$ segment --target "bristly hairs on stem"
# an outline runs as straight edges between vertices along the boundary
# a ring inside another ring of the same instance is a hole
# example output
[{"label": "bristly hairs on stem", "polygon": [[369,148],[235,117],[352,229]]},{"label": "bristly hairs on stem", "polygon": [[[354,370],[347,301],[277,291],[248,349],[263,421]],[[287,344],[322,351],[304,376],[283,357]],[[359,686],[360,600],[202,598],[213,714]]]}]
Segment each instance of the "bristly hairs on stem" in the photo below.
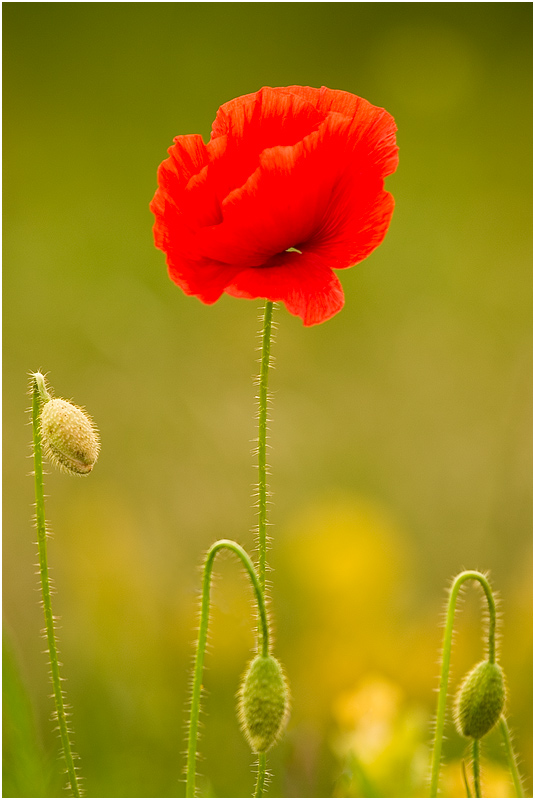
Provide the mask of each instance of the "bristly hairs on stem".
[{"label": "bristly hairs on stem", "polygon": [[266,767],[267,758],[265,752],[263,753],[259,753],[258,757],[257,772],[257,778],[254,795],[254,798],[262,798],[266,787],[269,782],[270,775]]},{"label": "bristly hairs on stem", "polygon": [[[45,515],[43,470],[43,446],[53,461],[69,471],[78,474],[84,474],[90,471],[98,454],[98,438],[96,430],[82,410],[63,400],[54,401],[47,389],[44,375],[40,371],[30,374],[30,391],[32,398],[32,422],[34,455],[35,515],[42,599],[45,621],[45,632],[55,707],[54,717],[56,721],[61,743],[62,754],[65,761],[70,791],[74,797],[81,797],[80,779],[77,774],[76,756],[73,751],[68,720],[70,715],[61,684],[60,667],[55,628],[55,618],[52,613],[51,596],[53,592],[49,573],[47,553],[47,525]],[[43,423],[43,410],[54,406],[53,412]]]},{"label": "bristly hairs on stem", "polygon": [[[271,354],[271,347],[274,335],[273,312],[274,304],[270,301],[266,301],[263,314],[260,318],[263,326],[259,332],[260,345],[258,349],[262,353],[259,360],[260,366],[260,371],[255,383],[258,387],[257,403],[258,435],[256,452],[258,468],[257,500],[258,520],[256,529],[258,546],[258,569],[260,582],[265,603],[269,603],[269,595],[266,591],[267,552],[268,537],[267,532],[268,523],[267,518],[268,497],[272,494],[268,491],[267,477],[269,469],[267,462],[268,439],[268,410],[271,400],[271,396],[268,391],[268,381],[269,369],[274,367],[274,360]],[[266,753],[259,753],[258,760],[257,780],[254,797],[258,798],[263,796],[266,780]],[[260,635],[260,623],[258,629]]]},{"label": "bristly hairs on stem", "polygon": [[486,578],[482,573],[465,571],[454,578],[450,588],[445,617],[445,624],[441,663],[441,669],[435,726],[434,740],[432,756],[430,794],[431,798],[437,797],[443,735],[448,687],[455,612],[457,597],[464,582],[470,579],[487,582]]},{"label": "bristly hairs on stem", "polygon": [[207,643],[210,603],[210,592],[213,565],[216,554],[222,549],[228,549],[240,558],[252,583],[257,605],[257,655],[249,665],[239,691],[239,718],[245,735],[253,751],[258,754],[258,765],[255,797],[262,797],[268,776],[265,753],[278,739],[286,723],[289,712],[289,693],[285,676],[280,663],[270,654],[270,631],[266,604],[267,540],[267,507],[269,503],[267,452],[268,408],[271,397],[268,392],[268,371],[274,365],[270,352],[274,325],[272,321],[273,302],[266,300],[261,333],[260,373],[256,382],[258,386],[258,437],[255,451],[258,461],[257,508],[258,565],[256,570],[246,551],[232,540],[221,540],[212,545],[206,557],[204,566],[199,631],[193,672],[188,730],[186,777],[186,797],[194,797],[196,790],[195,781],[196,775],[197,745],[204,660]]},{"label": "bristly hairs on stem", "polygon": [[262,329],[260,333],[261,343],[260,372],[257,380],[258,390],[257,400],[258,404],[257,416],[258,420],[258,440],[257,444],[258,476],[257,502],[258,512],[257,534],[258,540],[258,573],[261,587],[265,599],[266,595],[267,547],[267,511],[269,492],[268,493],[267,477],[269,470],[267,462],[267,454],[268,408],[270,397],[268,391],[268,373],[273,364],[271,349],[273,329],[272,319],[273,315],[273,302],[266,301],[263,319]]},{"label": "bristly hairs on stem", "polygon": [[199,630],[191,689],[191,699],[188,729],[187,761],[186,770],[186,798],[195,797],[196,789],[196,777],[197,745],[204,662],[208,632],[210,604],[210,592],[212,575],[215,558],[219,551],[226,549],[235,554],[240,560],[248,575],[252,585],[257,605],[260,624],[259,645],[263,656],[267,657],[269,653],[269,624],[261,585],[252,561],[244,549],[234,541],[224,539],[216,542],[209,549],[204,564],[200,619],[199,624]]},{"label": "bristly hairs on stem", "polygon": [[466,793],[467,798],[472,798],[472,795],[469,784],[468,779],[465,760],[463,759],[461,763],[462,775]]},{"label": "bristly hairs on stem", "polygon": [[480,770],[480,760],[479,756],[480,746],[480,740],[474,737],[472,747],[472,761],[473,767],[474,789],[474,794],[477,799],[482,797],[481,789]]},{"label": "bristly hairs on stem", "polygon": [[523,783],[523,779],[520,773],[517,755],[515,751],[511,733],[509,729],[505,715],[503,713],[499,723],[508,764],[512,778],[516,798],[521,798],[525,797]]},{"label": "bristly hairs on stem", "polygon": [[[455,577],[450,588],[446,614],[442,654],[442,664],[436,714],[435,735],[432,755],[430,797],[437,797],[443,733],[444,729],[455,612],[458,595],[464,583],[470,580],[474,580],[479,583],[484,593],[488,614],[486,619],[488,640],[486,659],[475,666],[465,677],[458,691],[456,699],[455,720],[459,733],[473,739],[473,749],[472,758],[475,796],[481,797],[479,757],[480,753],[479,741],[501,720],[505,701],[505,683],[503,673],[496,659],[496,629],[497,623],[496,602],[486,574],[475,571],[464,571]],[[514,760],[511,756],[510,764],[514,782]]]}]

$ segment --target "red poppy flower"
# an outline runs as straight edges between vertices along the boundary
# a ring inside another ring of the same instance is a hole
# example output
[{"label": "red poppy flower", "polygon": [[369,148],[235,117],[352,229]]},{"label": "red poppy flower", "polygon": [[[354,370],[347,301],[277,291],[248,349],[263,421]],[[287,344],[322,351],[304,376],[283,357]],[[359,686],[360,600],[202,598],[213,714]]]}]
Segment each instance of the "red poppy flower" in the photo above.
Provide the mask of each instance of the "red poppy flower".
[{"label": "red poppy flower", "polygon": [[383,178],[395,171],[398,161],[394,120],[387,112],[348,92],[293,86],[282,88],[269,88],[229,101],[218,110],[208,145],[199,134],[176,136],[168,157],[159,167],[157,190],[150,206],[155,216],[155,245],[165,252],[170,276],[185,292],[211,304],[225,292],[236,297],[259,298],[283,302],[291,313],[300,316],[306,325],[320,323],[334,315],[344,304],[343,290],[333,270],[347,268],[365,259],[383,240],[393,212],[394,199],[383,187]]}]

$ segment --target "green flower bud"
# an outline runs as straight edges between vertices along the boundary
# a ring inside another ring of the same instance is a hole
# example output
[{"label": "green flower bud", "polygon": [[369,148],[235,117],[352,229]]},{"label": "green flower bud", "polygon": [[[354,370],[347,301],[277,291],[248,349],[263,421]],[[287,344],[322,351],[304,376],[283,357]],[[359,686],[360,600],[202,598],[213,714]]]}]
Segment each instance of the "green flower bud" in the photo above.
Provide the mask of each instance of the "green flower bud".
[{"label": "green flower bud", "polygon": [[238,713],[243,731],[254,753],[264,753],[274,745],[284,730],[289,714],[289,693],[286,680],[281,666],[277,660],[271,656],[266,657],[258,655],[251,662],[245,675],[239,693]]},{"label": "green flower bud", "polygon": [[86,475],[91,471],[97,459],[100,447],[97,430],[88,414],[84,410],[65,400],[58,398],[51,398],[43,404],[40,417],[40,426],[43,449],[48,459],[62,469],[72,474],[79,475]]},{"label": "green flower bud", "polygon": [[457,693],[455,709],[455,718],[457,729],[462,735],[476,739],[480,739],[490,731],[500,719],[505,703],[505,684],[502,669],[498,664],[484,661],[478,664],[463,680]]}]

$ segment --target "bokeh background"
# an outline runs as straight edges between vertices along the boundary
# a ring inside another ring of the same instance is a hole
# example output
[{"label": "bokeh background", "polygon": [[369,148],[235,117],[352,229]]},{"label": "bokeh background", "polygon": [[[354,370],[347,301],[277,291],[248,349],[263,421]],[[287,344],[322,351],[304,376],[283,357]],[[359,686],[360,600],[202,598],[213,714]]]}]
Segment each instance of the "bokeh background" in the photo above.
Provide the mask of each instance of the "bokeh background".
[{"label": "bokeh background", "polygon": [[[60,646],[87,796],[177,797],[183,794],[185,712],[203,553],[216,538],[231,537],[253,550],[254,377],[260,303],[224,297],[211,308],[185,295],[167,278],[164,255],[153,246],[148,205],[156,186],[156,169],[177,133],[208,133],[219,104],[265,85],[325,85],[361,95],[392,112],[399,126],[400,168],[386,183],[398,203],[386,241],[365,263],[341,274],[347,305],[333,320],[308,330],[282,307],[277,312],[271,443],[273,602],[277,654],[286,667],[293,691],[293,713],[285,739],[270,755],[272,796],[424,796],[446,587],[461,568],[487,569],[503,603],[501,659],[510,687],[509,711],[528,792],[531,788],[532,673],[531,524],[531,3],[4,3],[4,629],[4,796],[62,795],[57,766],[36,578],[27,386],[28,370],[46,370],[55,393],[87,407],[100,427],[103,453],[91,477],[82,481],[50,471],[47,479],[50,561],[58,590],[54,611],[61,617]],[[214,592],[200,784],[204,796],[251,796],[254,763],[234,718],[235,692],[254,643],[250,590],[233,559],[221,560]],[[460,613],[452,669],[453,684],[479,659],[483,650],[478,592],[472,588]],[[486,739],[483,785],[487,796],[511,795],[499,736]],[[467,750],[448,721],[442,793],[462,797],[460,762]]]}]

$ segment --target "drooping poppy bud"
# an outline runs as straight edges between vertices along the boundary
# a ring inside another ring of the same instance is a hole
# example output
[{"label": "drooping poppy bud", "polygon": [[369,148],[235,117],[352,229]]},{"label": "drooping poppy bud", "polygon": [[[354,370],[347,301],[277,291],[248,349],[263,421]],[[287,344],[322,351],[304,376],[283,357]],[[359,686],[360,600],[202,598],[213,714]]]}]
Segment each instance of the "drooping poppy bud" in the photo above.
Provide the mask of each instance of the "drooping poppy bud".
[{"label": "drooping poppy bud", "polygon": [[285,727],[289,713],[289,693],[286,680],[281,665],[274,657],[257,655],[251,662],[244,677],[239,693],[239,701],[238,712],[242,728],[253,752],[264,753],[275,744]]},{"label": "drooping poppy bud", "polygon": [[88,414],[82,409],[68,401],[58,398],[51,398],[43,404],[40,419],[40,428],[43,447],[46,457],[60,468],[74,475],[87,475],[92,469],[98,457],[100,447],[97,429]]},{"label": "drooping poppy bud", "polygon": [[484,661],[478,664],[465,677],[461,684],[457,694],[455,708],[455,718],[457,729],[462,735],[475,739],[480,739],[490,731],[500,719],[505,703],[505,684],[502,669],[498,664]]}]

